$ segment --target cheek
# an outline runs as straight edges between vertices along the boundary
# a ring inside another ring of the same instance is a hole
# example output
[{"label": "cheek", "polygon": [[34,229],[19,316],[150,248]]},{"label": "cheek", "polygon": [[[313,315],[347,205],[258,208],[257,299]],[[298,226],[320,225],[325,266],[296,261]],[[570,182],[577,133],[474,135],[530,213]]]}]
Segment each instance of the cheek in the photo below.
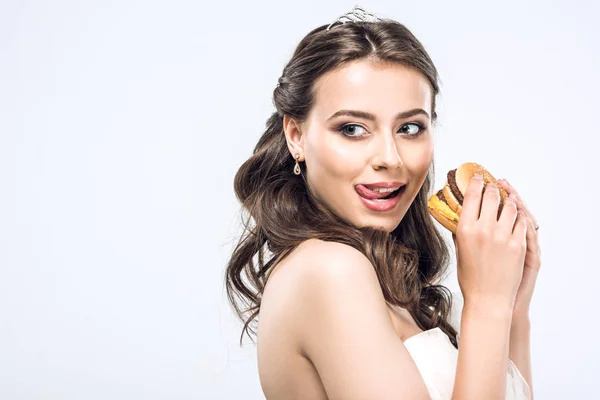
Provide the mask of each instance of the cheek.
[{"label": "cheek", "polygon": [[357,146],[353,146],[337,141],[334,137],[317,144],[306,154],[312,154],[311,163],[311,171],[315,179],[330,184],[345,184],[353,180],[361,172],[364,167],[364,163],[361,164],[362,160],[361,155],[356,152],[361,149]]},{"label": "cheek", "polygon": [[412,170],[416,174],[427,173],[433,160],[433,145],[429,140],[428,142],[418,143],[411,146],[405,146],[401,154],[401,157],[406,167]]}]

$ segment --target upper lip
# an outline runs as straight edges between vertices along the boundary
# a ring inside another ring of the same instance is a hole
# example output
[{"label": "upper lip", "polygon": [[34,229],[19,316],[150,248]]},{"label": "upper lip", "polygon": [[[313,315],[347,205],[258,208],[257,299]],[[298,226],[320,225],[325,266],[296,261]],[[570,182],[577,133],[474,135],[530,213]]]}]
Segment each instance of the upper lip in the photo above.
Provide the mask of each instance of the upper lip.
[{"label": "upper lip", "polygon": [[368,187],[381,188],[392,188],[401,187],[405,185],[405,183],[396,181],[392,181],[394,182],[385,182],[367,183],[361,184]]}]

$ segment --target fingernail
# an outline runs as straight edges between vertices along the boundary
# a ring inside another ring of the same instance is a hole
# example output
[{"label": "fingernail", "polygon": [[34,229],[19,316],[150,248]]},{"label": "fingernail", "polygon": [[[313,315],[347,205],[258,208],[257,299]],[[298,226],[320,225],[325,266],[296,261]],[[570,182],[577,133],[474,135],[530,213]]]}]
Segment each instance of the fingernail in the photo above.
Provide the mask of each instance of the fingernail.
[{"label": "fingernail", "polygon": [[512,199],[516,201],[519,201],[520,199],[516,194],[512,193],[508,196]]},{"label": "fingernail", "polygon": [[481,174],[476,173],[476,174],[473,175],[473,179],[480,180],[484,179],[483,178]]}]

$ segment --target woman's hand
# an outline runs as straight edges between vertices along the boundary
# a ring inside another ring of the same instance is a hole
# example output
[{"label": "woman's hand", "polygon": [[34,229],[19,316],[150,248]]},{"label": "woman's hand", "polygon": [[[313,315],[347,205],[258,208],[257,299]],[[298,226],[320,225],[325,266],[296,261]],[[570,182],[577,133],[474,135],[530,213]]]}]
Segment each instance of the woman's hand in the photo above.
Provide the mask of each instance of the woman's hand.
[{"label": "woman's hand", "polygon": [[524,263],[522,280],[518,289],[513,310],[513,325],[520,323],[521,321],[525,322],[529,320],[529,309],[534,290],[541,264],[541,252],[538,240],[538,232],[536,229],[538,226],[535,218],[520,197],[517,192],[504,178],[498,181],[502,187],[517,204],[517,209],[523,212],[527,219],[527,227],[526,238],[527,248]]},{"label": "woman's hand", "polygon": [[499,219],[497,218],[500,199],[498,186],[489,184],[484,188],[484,179],[476,174],[471,180],[465,193],[462,210],[454,238],[456,251],[458,282],[465,301],[465,305],[487,303],[501,308],[505,306],[508,311],[514,310],[516,295],[522,279],[524,260],[526,252],[526,216],[522,213],[518,213],[516,203],[510,199],[506,200]]}]

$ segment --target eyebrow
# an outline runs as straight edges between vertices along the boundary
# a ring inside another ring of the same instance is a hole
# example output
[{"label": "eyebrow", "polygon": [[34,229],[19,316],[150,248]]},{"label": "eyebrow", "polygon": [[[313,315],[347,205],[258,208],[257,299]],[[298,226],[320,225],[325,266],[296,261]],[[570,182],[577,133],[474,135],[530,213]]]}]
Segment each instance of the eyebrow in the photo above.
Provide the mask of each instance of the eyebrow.
[{"label": "eyebrow", "polygon": [[[327,121],[340,116],[351,116],[372,121],[377,120],[374,114],[368,112],[357,110],[339,110],[329,117]],[[416,115],[424,115],[429,119],[429,114],[423,109],[419,108],[397,113],[393,119],[403,119],[412,117]]]}]

